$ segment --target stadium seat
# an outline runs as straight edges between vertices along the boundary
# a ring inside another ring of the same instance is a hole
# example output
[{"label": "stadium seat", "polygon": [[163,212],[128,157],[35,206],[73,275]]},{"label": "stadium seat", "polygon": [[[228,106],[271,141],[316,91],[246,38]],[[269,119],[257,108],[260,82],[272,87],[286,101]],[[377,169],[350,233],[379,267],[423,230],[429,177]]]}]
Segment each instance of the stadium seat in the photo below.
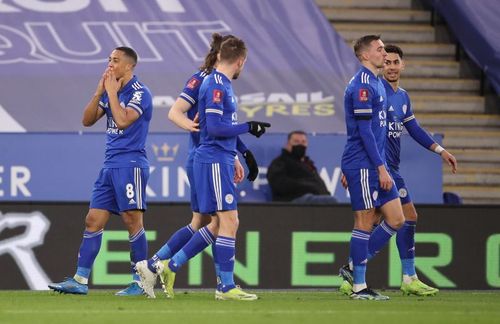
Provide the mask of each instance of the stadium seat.
[{"label": "stadium seat", "polygon": [[461,205],[463,204],[462,199],[457,193],[451,192],[444,192],[443,195],[443,203],[446,205]]}]

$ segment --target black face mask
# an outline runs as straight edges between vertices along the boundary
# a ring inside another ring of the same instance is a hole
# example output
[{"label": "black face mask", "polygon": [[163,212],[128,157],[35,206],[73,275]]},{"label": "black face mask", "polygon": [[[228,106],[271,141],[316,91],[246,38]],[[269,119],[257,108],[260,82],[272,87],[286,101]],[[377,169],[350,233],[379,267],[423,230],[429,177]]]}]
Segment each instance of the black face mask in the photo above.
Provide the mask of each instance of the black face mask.
[{"label": "black face mask", "polygon": [[298,144],[300,145],[293,145],[291,149],[291,152],[292,156],[296,157],[296,158],[300,159],[304,157],[306,152],[306,146],[302,145]]}]

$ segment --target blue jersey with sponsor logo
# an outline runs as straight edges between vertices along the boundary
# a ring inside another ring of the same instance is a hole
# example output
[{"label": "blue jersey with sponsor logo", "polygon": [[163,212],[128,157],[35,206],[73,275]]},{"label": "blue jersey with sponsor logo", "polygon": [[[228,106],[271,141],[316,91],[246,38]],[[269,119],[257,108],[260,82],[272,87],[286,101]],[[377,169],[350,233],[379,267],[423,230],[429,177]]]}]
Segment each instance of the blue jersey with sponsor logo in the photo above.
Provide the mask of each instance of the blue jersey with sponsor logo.
[{"label": "blue jersey with sponsor logo", "polygon": [[[190,120],[194,120],[195,117],[198,112],[198,104],[199,90],[202,83],[204,79],[207,75],[207,73],[203,71],[198,71],[187,81],[179,97],[191,104],[191,108],[187,112],[187,116]],[[198,147],[199,143],[200,135],[198,132],[191,132],[189,142],[189,154],[190,158],[194,153],[194,150]]]},{"label": "blue jersey with sponsor logo", "polygon": [[390,84],[390,83],[383,79],[382,81],[386,90],[388,104],[387,115],[387,128],[386,159],[389,166],[395,170],[399,170],[401,145],[400,140],[404,125],[406,123],[415,118],[415,117],[412,111],[410,99],[408,94],[403,88],[398,88],[395,92]]},{"label": "blue jersey with sponsor logo", "polygon": [[225,75],[215,70],[204,79],[199,91],[199,99],[200,143],[196,153],[196,159],[201,162],[208,163],[216,163],[214,162],[234,164],[234,160],[237,153],[236,146],[238,136],[226,137],[214,137],[209,135],[207,129],[207,123],[206,114],[219,114],[222,118],[222,123],[229,125],[233,125],[238,124],[237,117],[237,103],[233,91],[231,81]]},{"label": "blue jersey with sponsor logo", "polygon": [[364,146],[359,130],[357,126],[356,119],[372,119],[371,128],[374,135],[378,151],[383,161],[385,162],[385,147],[387,126],[386,123],[386,94],[385,89],[380,79],[365,67],[361,68],[350,81],[346,88],[344,95],[344,104],[347,135],[347,143],[344,150],[341,164],[343,169],[360,169],[369,168],[374,169],[378,166],[373,165]]},{"label": "blue jersey with sponsor logo", "polygon": [[107,118],[107,136],[104,167],[109,168],[130,167],[149,168],[149,163],[146,154],[146,139],[153,110],[152,101],[152,96],[150,90],[138,80],[135,75],[129,82],[118,91],[118,98],[122,109],[129,108],[133,109],[139,113],[140,117],[125,129],[119,129],[113,119],[112,113],[107,93],[103,94],[99,103],[99,107],[104,110]]}]

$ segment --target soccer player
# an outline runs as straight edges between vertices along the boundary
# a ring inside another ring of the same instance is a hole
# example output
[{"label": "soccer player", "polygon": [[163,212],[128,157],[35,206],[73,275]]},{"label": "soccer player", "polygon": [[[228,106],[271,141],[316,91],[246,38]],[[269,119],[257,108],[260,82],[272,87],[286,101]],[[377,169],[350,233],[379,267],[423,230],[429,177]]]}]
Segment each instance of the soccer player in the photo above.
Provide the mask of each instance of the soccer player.
[{"label": "soccer player", "polygon": [[[255,121],[239,124],[237,117],[237,105],[232,86],[232,80],[237,79],[243,68],[247,57],[247,50],[244,42],[236,37],[223,41],[218,58],[217,70],[212,72],[202,83],[199,94],[200,144],[195,153],[194,162],[194,175],[197,192],[198,205],[201,213],[216,214],[219,220],[219,231],[215,243],[215,259],[219,266],[219,274],[221,282],[216,291],[216,300],[257,300],[257,295],[247,293],[235,285],[233,275],[234,267],[236,232],[239,224],[235,191],[235,187],[233,183],[237,136],[248,132],[257,137],[263,135],[270,124]],[[166,289],[173,295],[173,285],[178,265],[172,258],[163,269]]]},{"label": "soccer player", "polygon": [[[380,36],[374,35],[366,35],[357,40],[354,46],[354,53],[363,65],[350,81],[345,91],[344,100],[347,135],[348,139],[343,153],[341,167],[347,180],[354,217],[354,224],[350,244],[350,258],[352,262],[352,269],[341,267],[341,275],[345,278],[353,281],[353,289],[349,298],[367,300],[386,300],[390,298],[382,295],[367,287],[365,278],[366,268],[370,250],[374,256],[381,249],[404,223],[404,218],[398,194],[385,162],[385,145],[387,129],[387,119],[386,92],[381,80],[378,76],[378,70],[384,66],[384,61],[387,54]],[[385,218],[372,233],[372,227],[376,219],[375,208],[380,207]]]},{"label": "soccer player", "polygon": [[[388,109],[387,113],[388,127],[386,149],[386,157],[390,173],[395,182],[401,200],[403,212],[406,220],[402,228],[397,232],[396,240],[402,266],[403,274],[401,289],[405,295],[415,294],[419,296],[434,295],[440,290],[429,286],[419,280],[415,271],[415,233],[417,218],[417,213],[404,180],[399,173],[401,143],[400,138],[404,127],[413,139],[425,148],[438,154],[451,167],[452,173],[456,173],[457,163],[455,157],[434,141],[425,130],[421,128],[413,113],[409,96],[405,90],[399,87],[399,80],[404,67],[403,52],[401,48],[395,45],[385,45],[386,55],[383,73],[384,78],[382,81],[386,90],[388,101]],[[344,282],[341,287],[341,291],[345,293],[349,292],[350,286],[348,282]]]},{"label": "soccer player", "polygon": [[[193,213],[191,223],[175,232],[156,254],[146,262],[138,262],[136,268],[146,293],[151,298],[155,297],[153,288],[156,283],[157,274],[162,273],[163,264],[160,262],[171,258],[180,266],[211,244],[218,231],[218,219],[213,215],[211,224],[211,215],[199,213],[196,186],[194,185],[193,166],[194,153],[199,144],[199,125],[196,120],[198,112],[198,96],[200,87],[205,77],[211,73],[216,65],[218,55],[222,42],[235,36],[229,35],[223,36],[217,33],[213,33],[209,52],[206,56],[204,63],[194,75],[187,81],[183,90],[170,110],[168,117],[178,126],[190,132],[189,151],[186,168],[191,190],[191,206]],[[237,150],[244,156],[249,172],[247,179],[253,182],[258,174],[258,166],[252,153],[238,137],[237,142]],[[244,177],[244,169],[235,155],[235,183],[240,183]],[[217,278],[219,281],[218,266],[215,262]],[[212,244],[212,255],[216,247]],[[167,291],[167,297],[174,298]]]},{"label": "soccer player", "polygon": [[128,288],[117,293],[123,296],[143,294],[139,279],[134,270],[135,263],[146,258],[148,245],[143,224],[143,214],[146,209],[146,186],[149,175],[149,164],[146,154],[145,143],[153,110],[151,92],[133,73],[137,60],[137,53],[129,47],[116,47],[110,55],[107,68],[99,81],[94,95],[84,110],[82,124],[87,127],[94,125],[100,118],[106,115],[107,121],[107,138],[104,164],[94,185],[88,213],[85,220],[85,229],[82,242],[79,250],[76,275],[61,282],[49,284],[49,288],[62,293],[81,294],[88,294],[88,280],[93,263],[99,251],[104,228],[111,214],[120,215],[129,233],[131,263],[134,279]]}]

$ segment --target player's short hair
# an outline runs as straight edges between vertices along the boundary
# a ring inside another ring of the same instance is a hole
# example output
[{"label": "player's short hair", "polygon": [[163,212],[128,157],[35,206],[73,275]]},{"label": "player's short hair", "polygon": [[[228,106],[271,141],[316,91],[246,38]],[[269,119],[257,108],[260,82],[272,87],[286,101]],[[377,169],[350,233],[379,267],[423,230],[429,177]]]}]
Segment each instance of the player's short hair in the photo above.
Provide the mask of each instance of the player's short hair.
[{"label": "player's short hair", "polygon": [[380,40],[381,39],[380,35],[365,35],[355,41],[353,46],[356,57],[361,61],[361,55],[365,50],[369,48],[372,41]]},{"label": "player's short hair", "polygon": [[289,141],[293,135],[297,134],[302,135],[303,135],[307,136],[306,132],[305,132],[301,130],[295,130],[293,131],[288,134],[287,141]]},{"label": "player's short hair", "polygon": [[218,33],[212,33],[212,40],[210,45],[210,49],[209,53],[205,57],[203,65],[199,67],[199,71],[204,71],[209,74],[211,73],[217,61],[217,56],[220,51],[222,43],[226,40],[235,37],[230,34],[223,36]]},{"label": "player's short hair", "polygon": [[238,59],[242,57],[246,57],[247,53],[247,49],[244,41],[236,37],[233,37],[226,40],[221,43],[220,53],[220,57],[221,61],[225,61],[231,63],[235,62]]},{"label": "player's short hair", "polygon": [[385,50],[387,53],[393,53],[398,54],[401,59],[403,59],[403,53],[402,49],[398,46],[393,44],[389,44],[384,46]]},{"label": "player's short hair", "polygon": [[136,52],[132,48],[123,46],[115,48],[115,50],[118,50],[122,52],[133,61],[134,66],[136,65],[138,60],[138,56]]}]

